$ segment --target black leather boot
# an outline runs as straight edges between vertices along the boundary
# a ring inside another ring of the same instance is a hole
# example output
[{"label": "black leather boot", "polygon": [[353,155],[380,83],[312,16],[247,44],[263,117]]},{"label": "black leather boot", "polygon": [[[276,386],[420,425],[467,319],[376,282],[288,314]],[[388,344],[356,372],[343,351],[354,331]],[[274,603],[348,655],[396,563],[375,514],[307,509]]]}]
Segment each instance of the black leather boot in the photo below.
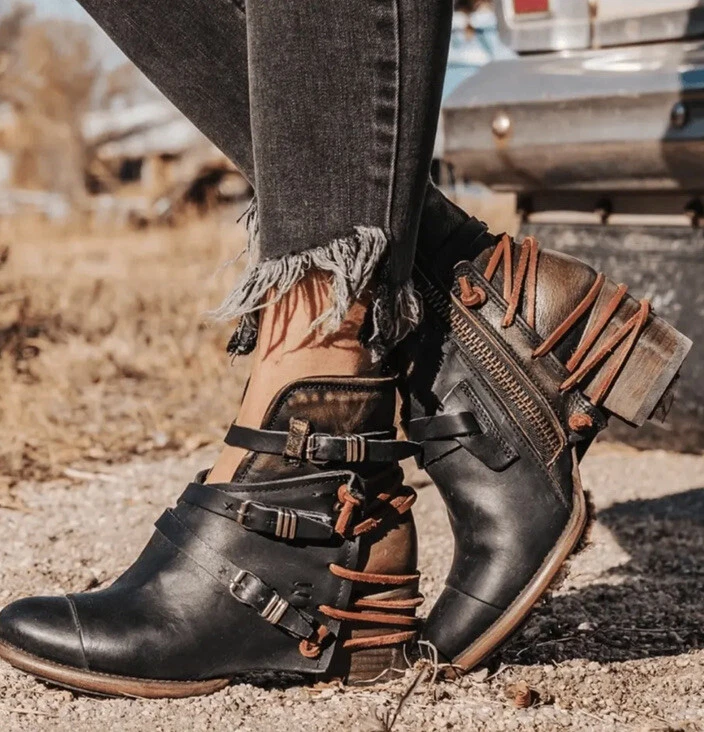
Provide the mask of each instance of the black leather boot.
[{"label": "black leather boot", "polygon": [[407,428],[411,439],[423,442],[423,463],[447,504],[455,540],[454,560],[445,587],[426,624],[424,634],[454,666],[468,670],[495,650],[519,625],[556,577],[561,567],[580,542],[589,518],[577,462],[611,415],[639,426],[654,412],[690,348],[691,342],[653,314],[647,301],[636,302],[620,287],[573,258],[540,249],[533,238],[518,245],[507,237],[492,237],[482,223],[471,218],[440,246],[419,256],[415,282],[425,301],[426,314],[422,326],[405,348],[406,358],[413,363],[408,377]]},{"label": "black leather boot", "polygon": [[59,685],[101,694],[152,697],[180,697],[213,692],[243,673],[266,671],[355,680],[376,676],[398,662],[399,650],[417,634],[415,609],[419,604],[415,527],[409,510],[415,496],[404,484],[397,462],[415,452],[414,444],[395,440],[395,381],[391,379],[319,378],[299,381],[283,389],[270,405],[260,431],[232,426],[226,441],[250,450],[230,484],[205,485],[205,472],[187,487],[175,508],[167,510],[156,523],[157,530],[137,561],[107,590],[58,597],[20,599],[0,612],[0,656],[16,667]]}]

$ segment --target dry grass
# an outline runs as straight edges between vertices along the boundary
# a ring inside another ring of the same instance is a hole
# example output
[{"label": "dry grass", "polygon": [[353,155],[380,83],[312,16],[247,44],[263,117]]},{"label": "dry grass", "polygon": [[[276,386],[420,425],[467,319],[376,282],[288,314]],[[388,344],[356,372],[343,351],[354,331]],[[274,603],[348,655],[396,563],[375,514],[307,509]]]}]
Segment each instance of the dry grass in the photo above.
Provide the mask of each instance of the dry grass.
[{"label": "dry grass", "polygon": [[224,325],[210,326],[203,314],[216,304],[235,278],[233,268],[217,269],[243,247],[245,235],[230,212],[177,230],[158,230],[142,233],[80,234],[51,230],[30,222],[0,232],[1,251],[6,248],[8,258],[0,268],[0,420],[3,436],[0,446],[0,481],[10,485],[24,477],[47,478],[61,474],[67,467],[89,469],[136,455],[166,450],[191,451],[200,445],[219,440],[236,411],[243,382],[244,368],[232,369],[224,348],[231,329]]},{"label": "dry grass", "polygon": [[[243,228],[235,225],[236,212],[228,211],[181,228],[135,232],[58,231],[32,221],[7,223],[0,230],[0,254],[7,247],[7,260],[0,265],[0,483],[11,486],[22,478],[46,479],[62,475],[67,468],[92,470],[142,454],[172,451],[187,453],[202,445],[218,442],[236,413],[248,366],[242,360],[233,368],[224,350],[232,328],[210,324],[204,314],[218,303],[235,278],[235,268],[218,269],[240,251],[246,238]],[[503,196],[457,201],[487,221],[494,230],[512,229],[512,201]]]}]

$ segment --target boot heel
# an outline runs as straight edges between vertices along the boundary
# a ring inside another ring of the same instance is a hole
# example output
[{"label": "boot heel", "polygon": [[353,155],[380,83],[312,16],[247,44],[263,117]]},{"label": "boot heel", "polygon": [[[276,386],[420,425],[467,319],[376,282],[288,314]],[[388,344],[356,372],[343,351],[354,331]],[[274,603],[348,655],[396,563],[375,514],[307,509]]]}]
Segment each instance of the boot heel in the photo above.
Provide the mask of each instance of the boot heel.
[{"label": "boot heel", "polygon": [[[628,336],[604,360],[584,390],[585,396],[599,402],[614,415],[635,426],[642,426],[667,398],[667,393],[692,345],[692,341],[659,317],[651,314],[634,343],[630,346]],[[624,326],[638,315],[642,305],[632,297],[626,296],[599,337],[586,354],[585,361],[595,354]],[[588,334],[618,290],[618,285],[607,280],[594,307],[584,332]],[[600,393],[602,381],[627,352],[625,360],[605,394]]]},{"label": "boot heel", "polygon": [[383,682],[388,681],[402,675],[407,665],[402,648],[396,646],[387,648],[379,648],[354,651],[349,653],[349,671],[347,675],[347,682],[351,684],[376,680]]},{"label": "boot heel", "polygon": [[[420,621],[416,616],[416,608],[424,601],[416,583],[409,588],[362,597],[355,603],[355,607],[367,608],[367,612],[375,615],[380,623],[370,626],[371,614],[366,621],[352,623],[349,638],[343,645],[340,656],[340,666],[347,669],[345,676],[349,683],[374,680],[385,681],[392,679],[403,673],[409,665],[404,650],[406,645],[416,640],[414,630]],[[386,643],[382,645],[377,642],[382,639]]]}]

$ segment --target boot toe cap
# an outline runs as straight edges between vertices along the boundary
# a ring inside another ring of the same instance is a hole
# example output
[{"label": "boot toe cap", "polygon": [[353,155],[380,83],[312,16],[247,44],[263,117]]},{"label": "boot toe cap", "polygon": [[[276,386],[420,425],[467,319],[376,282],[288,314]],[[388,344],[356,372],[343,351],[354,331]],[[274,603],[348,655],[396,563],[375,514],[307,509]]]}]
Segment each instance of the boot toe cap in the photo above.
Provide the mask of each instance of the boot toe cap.
[{"label": "boot toe cap", "polygon": [[33,597],[19,600],[9,605],[0,612],[0,640],[20,650],[47,660],[80,668],[87,668],[81,635],[74,607],[68,597]]},{"label": "boot toe cap", "polygon": [[434,645],[444,660],[451,662],[459,662],[460,656],[470,648],[501,616],[503,611],[472,596],[450,587],[446,586],[432,610],[426,622],[424,637]]}]

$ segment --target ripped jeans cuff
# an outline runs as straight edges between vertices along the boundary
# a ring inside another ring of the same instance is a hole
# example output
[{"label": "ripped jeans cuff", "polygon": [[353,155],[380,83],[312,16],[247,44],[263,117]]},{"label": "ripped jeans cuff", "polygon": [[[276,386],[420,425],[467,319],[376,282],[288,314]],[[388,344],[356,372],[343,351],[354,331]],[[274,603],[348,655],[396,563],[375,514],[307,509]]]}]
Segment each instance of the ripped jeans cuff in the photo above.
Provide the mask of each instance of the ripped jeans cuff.
[{"label": "ripped jeans cuff", "polygon": [[[251,352],[256,345],[259,311],[279,301],[311,270],[329,273],[331,285],[331,306],[312,323],[311,330],[320,329],[329,333],[339,329],[354,302],[371,292],[371,300],[366,320],[359,339],[371,352],[374,362],[383,359],[394,346],[419,324],[422,316],[422,304],[411,280],[397,286],[389,286],[391,279],[388,270],[388,237],[380,227],[357,226],[349,236],[334,240],[322,246],[277,258],[258,261],[259,233],[256,199],[244,214],[249,234],[248,263],[239,283],[212,315],[219,320],[241,319],[228,347],[228,352],[235,356]],[[265,298],[272,289],[276,292],[273,298]]]}]

